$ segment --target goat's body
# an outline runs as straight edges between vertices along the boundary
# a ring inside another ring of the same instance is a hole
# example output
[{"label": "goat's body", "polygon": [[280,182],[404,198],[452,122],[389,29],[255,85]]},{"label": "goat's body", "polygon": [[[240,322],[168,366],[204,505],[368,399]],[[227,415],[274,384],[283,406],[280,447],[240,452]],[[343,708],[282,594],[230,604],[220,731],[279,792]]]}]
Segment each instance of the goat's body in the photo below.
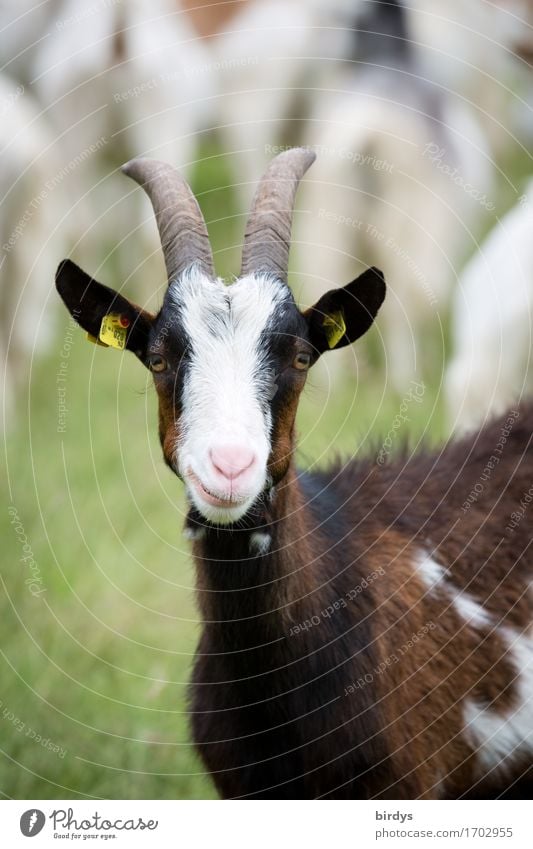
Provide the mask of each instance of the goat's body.
[{"label": "goat's body", "polygon": [[448,446],[440,453],[382,465],[359,461],[325,474],[291,477],[281,485],[267,517],[272,538],[269,554],[250,555],[248,530],[211,529],[195,544],[204,627],[192,686],[192,723],[196,744],[223,797],[433,798],[499,794],[527,775],[533,744],[526,739],[533,725],[531,678],[533,670],[530,599],[532,577],[530,516],[518,522],[512,519],[531,486],[533,407],[495,422],[476,436]]}]

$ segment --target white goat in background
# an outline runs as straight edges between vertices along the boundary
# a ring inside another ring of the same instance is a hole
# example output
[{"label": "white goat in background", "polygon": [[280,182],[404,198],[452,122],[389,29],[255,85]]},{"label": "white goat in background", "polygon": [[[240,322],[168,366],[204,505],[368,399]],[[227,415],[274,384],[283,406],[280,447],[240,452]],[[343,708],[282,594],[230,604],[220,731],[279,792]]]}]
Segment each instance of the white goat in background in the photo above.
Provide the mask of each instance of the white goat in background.
[{"label": "white goat in background", "polygon": [[471,0],[467,3],[462,0],[410,0],[410,26],[422,72],[426,78],[436,81],[446,90],[466,99],[481,125],[494,155],[500,156],[516,144],[517,136],[526,144],[533,139],[532,111],[524,101],[531,103],[531,65],[521,57],[531,58],[533,51],[533,5],[530,0]]},{"label": "white goat in background", "polygon": [[0,422],[0,429],[11,423],[15,400],[29,379],[29,368],[33,354],[46,348],[53,336],[53,313],[48,307],[51,277],[58,255],[72,236],[64,217],[65,207],[62,192],[61,165],[53,151],[54,139],[38,106],[21,83],[0,74],[0,365],[0,396],[3,412]]},{"label": "white goat in background", "polygon": [[33,76],[33,65],[36,55],[43,43],[49,36],[54,19],[63,0],[47,0],[41,3],[34,0],[0,0],[0,63],[2,72],[22,83],[27,87],[31,84]]},{"label": "white goat in background", "polygon": [[[336,91],[325,90],[319,97],[308,131],[309,142],[321,155],[314,178],[307,181],[300,200],[302,209],[296,241],[300,243],[298,268],[303,272],[302,297],[310,303],[335,274],[348,278],[357,260],[363,265],[374,263],[377,255],[389,280],[389,299],[382,311],[380,323],[391,385],[401,394],[411,379],[424,376],[420,343],[426,325],[443,315],[464,254],[487,214],[493,212],[493,168],[489,149],[472,110],[460,100],[447,95],[422,78],[405,26],[405,10],[397,3],[395,30],[389,20],[390,37],[368,21],[368,45],[360,32],[356,66],[339,72]],[[328,364],[331,378],[338,374],[352,352],[340,352]]]},{"label": "white goat in background", "polygon": [[[76,193],[79,200],[82,179],[88,197],[74,210],[82,243],[77,247],[82,255],[95,252],[102,258],[102,232],[116,234],[118,220],[124,238],[117,255],[121,265],[127,255],[129,266],[143,263],[157,251],[155,233],[145,242],[146,227],[140,226],[149,212],[134,194],[119,205],[114,204],[116,169],[125,158],[141,155],[156,156],[185,168],[194,162],[199,132],[208,124],[210,99],[213,89],[212,59],[205,45],[195,32],[187,14],[172,0],[101,2],[89,7],[81,0],[64,0],[47,38],[43,41],[34,66],[35,85],[42,103],[46,105],[56,131],[58,145],[66,161],[72,161],[89,146],[99,146],[90,160],[91,167],[78,171]],[[109,200],[102,203],[102,188]],[[150,276],[144,264],[142,277]],[[97,193],[90,195],[102,179]]]},{"label": "white goat in background", "polygon": [[469,430],[483,423],[488,416],[497,414],[531,390],[531,364],[533,303],[533,186],[532,180],[520,200],[496,225],[478,251],[467,264],[461,274],[454,298],[452,315],[453,355],[447,370],[445,386],[449,424],[458,431]]},{"label": "white goat in background", "polygon": [[225,151],[235,155],[235,179],[238,184],[243,210],[248,206],[258,164],[267,163],[272,157],[273,147],[287,140],[291,145],[306,143],[307,124],[316,87],[335,77],[334,64],[349,52],[354,36],[344,25],[351,24],[359,8],[365,5],[365,0],[256,0],[242,4],[243,8],[228,22],[211,41],[210,47],[220,69],[217,119],[218,129]]},{"label": "white goat in background", "polygon": [[87,141],[87,136],[112,135],[112,148],[125,147],[145,153],[156,152],[164,158],[177,158],[183,167],[194,156],[195,134],[206,120],[208,113],[207,98],[211,95],[210,54],[197,36],[186,13],[181,13],[172,0],[155,0],[149,4],[136,0],[124,0],[120,3],[99,2],[93,9],[80,0],[64,0],[48,38],[44,39],[35,64],[35,84],[43,102],[48,105],[59,131],[65,132],[64,144],[75,154]]}]

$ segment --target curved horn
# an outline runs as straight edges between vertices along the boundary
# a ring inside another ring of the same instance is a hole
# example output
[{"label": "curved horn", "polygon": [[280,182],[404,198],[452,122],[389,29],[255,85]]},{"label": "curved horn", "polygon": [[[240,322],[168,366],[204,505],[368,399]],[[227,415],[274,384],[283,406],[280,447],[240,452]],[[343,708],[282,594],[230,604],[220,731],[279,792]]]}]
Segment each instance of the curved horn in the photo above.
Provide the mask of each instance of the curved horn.
[{"label": "curved horn", "polygon": [[287,276],[294,201],[299,182],[316,157],[312,150],[305,148],[295,148],[277,155],[270,164],[260,182],[255,194],[245,233],[242,257],[241,275],[257,272],[271,272],[285,281]]},{"label": "curved horn", "polygon": [[214,277],[213,257],[206,226],[201,210],[186,181],[175,168],[161,161],[144,158],[136,158],[122,166],[122,171],[142,186],[150,198],[154,211],[160,236],[169,282],[175,280],[183,271],[194,263],[200,263],[203,272],[209,276]]}]

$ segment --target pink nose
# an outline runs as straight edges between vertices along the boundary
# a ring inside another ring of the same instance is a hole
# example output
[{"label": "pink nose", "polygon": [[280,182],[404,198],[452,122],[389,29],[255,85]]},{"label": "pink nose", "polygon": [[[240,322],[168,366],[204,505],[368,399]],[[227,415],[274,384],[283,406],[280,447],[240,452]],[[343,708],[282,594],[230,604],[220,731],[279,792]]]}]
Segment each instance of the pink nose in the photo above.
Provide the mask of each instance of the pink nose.
[{"label": "pink nose", "polygon": [[256,458],[252,450],[246,446],[235,444],[221,444],[212,448],[210,452],[211,461],[216,470],[227,479],[232,480],[237,478],[246,471],[253,466]]}]

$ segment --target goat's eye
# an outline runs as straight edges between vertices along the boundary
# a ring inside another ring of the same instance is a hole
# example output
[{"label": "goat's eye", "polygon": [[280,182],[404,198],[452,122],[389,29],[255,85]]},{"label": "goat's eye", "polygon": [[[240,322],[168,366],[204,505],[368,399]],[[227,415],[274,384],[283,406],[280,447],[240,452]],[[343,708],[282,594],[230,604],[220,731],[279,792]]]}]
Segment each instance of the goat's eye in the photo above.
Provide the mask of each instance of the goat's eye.
[{"label": "goat's eye", "polygon": [[165,358],[158,354],[154,354],[149,356],[148,360],[148,364],[151,371],[159,373],[165,371],[167,368],[168,364]]},{"label": "goat's eye", "polygon": [[304,370],[308,369],[311,363],[311,356],[309,353],[299,352],[295,357],[293,363],[293,367],[299,370]]}]

